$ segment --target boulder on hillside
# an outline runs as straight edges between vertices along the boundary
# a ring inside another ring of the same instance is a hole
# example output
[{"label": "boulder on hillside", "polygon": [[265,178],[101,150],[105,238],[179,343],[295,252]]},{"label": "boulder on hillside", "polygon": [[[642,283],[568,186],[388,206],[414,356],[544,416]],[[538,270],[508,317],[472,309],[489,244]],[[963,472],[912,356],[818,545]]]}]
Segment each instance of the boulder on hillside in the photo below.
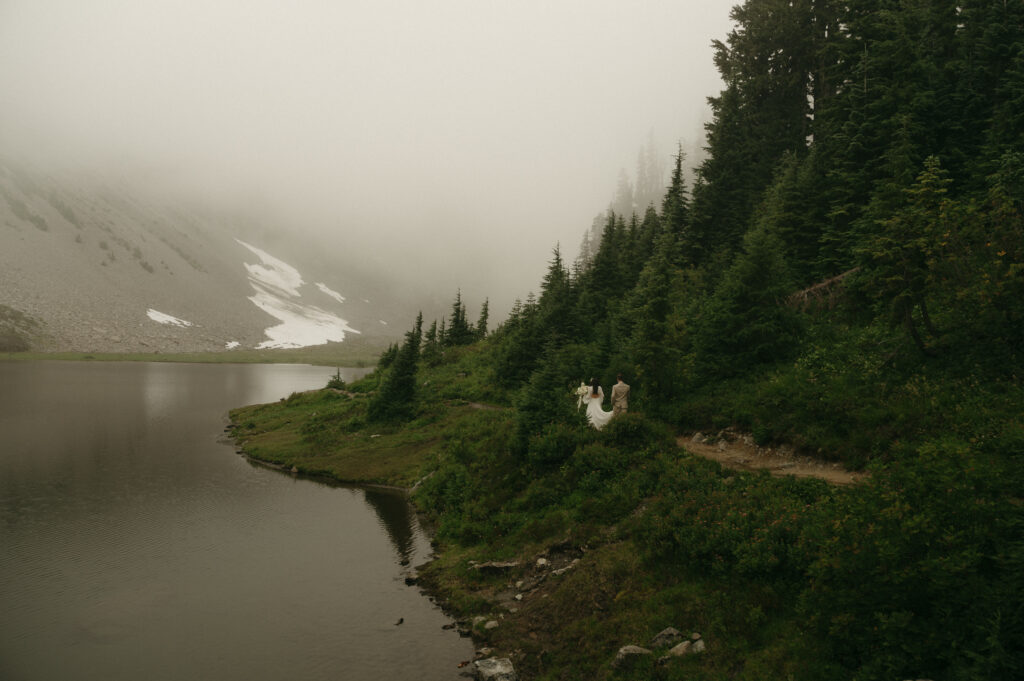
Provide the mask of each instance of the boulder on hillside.
[{"label": "boulder on hillside", "polygon": [[629,668],[636,663],[636,661],[642,658],[653,654],[651,650],[635,645],[628,645],[619,649],[613,662],[613,666],[617,668]]},{"label": "boulder on hillside", "polygon": [[706,648],[706,644],[699,633],[694,633],[689,640],[685,640],[679,643],[667,651],[666,654],[658,659],[658,665],[662,665],[676,657],[682,657],[691,654],[696,654],[705,652]]},{"label": "boulder on hillside", "polygon": [[655,649],[673,646],[683,639],[682,633],[672,627],[668,627],[657,634],[652,640],[649,647]]},{"label": "boulder on hillside", "polygon": [[485,659],[474,661],[474,677],[479,681],[517,681],[517,677],[511,660],[507,658],[492,658]]},{"label": "boulder on hillside", "polygon": [[692,642],[688,640],[677,644],[677,645],[667,651],[667,653],[658,659],[658,664],[663,665],[672,658],[685,656],[691,652]]}]

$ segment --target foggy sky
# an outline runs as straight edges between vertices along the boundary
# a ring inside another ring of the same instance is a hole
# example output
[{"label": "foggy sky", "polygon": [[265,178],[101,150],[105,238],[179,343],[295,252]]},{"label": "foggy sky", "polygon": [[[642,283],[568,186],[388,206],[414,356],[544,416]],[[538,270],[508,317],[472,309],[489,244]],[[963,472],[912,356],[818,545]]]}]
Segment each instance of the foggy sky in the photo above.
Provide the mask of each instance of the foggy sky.
[{"label": "foggy sky", "polygon": [[100,167],[215,201],[247,203],[271,214],[279,226],[304,238],[323,237],[375,256],[401,277],[448,295],[460,286],[469,298],[487,295],[498,308],[536,288],[556,241],[570,261],[593,217],[612,201],[620,167],[633,174],[639,149],[652,135],[664,152],[666,168],[677,141],[696,142],[706,115],[706,98],[722,88],[712,62],[711,39],[725,39],[733,0],[295,0],[0,0],[0,153]]}]

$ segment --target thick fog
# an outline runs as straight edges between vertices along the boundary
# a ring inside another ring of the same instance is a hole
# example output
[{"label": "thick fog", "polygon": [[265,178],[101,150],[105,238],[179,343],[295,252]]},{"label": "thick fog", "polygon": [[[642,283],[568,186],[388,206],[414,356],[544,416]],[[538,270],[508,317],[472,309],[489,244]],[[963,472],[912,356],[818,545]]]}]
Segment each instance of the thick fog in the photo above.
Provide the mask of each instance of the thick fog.
[{"label": "thick fog", "polygon": [[698,145],[707,110],[705,98],[720,91],[709,42],[726,37],[732,0],[518,0],[510,3],[485,0],[175,0],[0,0],[0,154],[102,170],[215,203],[239,205],[260,213],[300,239],[328,239],[332,247],[361,252],[407,284],[448,297],[459,286],[470,298],[489,296],[498,311],[537,286],[552,248],[559,241],[568,260],[574,258],[583,233],[613,198],[621,169],[632,175],[641,146],[653,139],[668,168],[675,144]]}]

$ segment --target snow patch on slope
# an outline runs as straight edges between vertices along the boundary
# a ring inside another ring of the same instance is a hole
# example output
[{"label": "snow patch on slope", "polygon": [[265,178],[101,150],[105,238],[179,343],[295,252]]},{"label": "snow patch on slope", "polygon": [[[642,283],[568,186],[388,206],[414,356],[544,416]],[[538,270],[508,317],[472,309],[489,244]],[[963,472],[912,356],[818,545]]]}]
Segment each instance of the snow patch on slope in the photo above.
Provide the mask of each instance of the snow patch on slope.
[{"label": "snow patch on slope", "polygon": [[340,303],[345,303],[345,298],[341,294],[331,289],[322,283],[317,283],[316,285],[322,292],[331,297]]},{"label": "snow patch on slope", "polygon": [[236,239],[237,242],[257,255],[261,262],[257,264],[244,264],[252,284],[272,291],[277,295],[283,295],[291,297],[300,297],[299,288],[304,282],[300,274],[294,267],[243,241]]},{"label": "snow patch on slope", "polygon": [[[264,332],[268,339],[257,345],[256,348],[294,348],[342,341],[347,333],[360,333],[348,325],[347,321],[321,308],[301,302],[300,289],[305,282],[295,268],[263,251],[240,240],[235,240],[260,258],[260,262],[256,264],[244,263],[255,294],[249,298],[255,305],[282,323],[268,328]],[[345,299],[322,284],[317,284],[318,288],[340,302]]]},{"label": "snow patch on slope", "polygon": [[189,327],[193,326],[192,322],[187,321],[158,311],[151,308],[147,310],[147,316],[152,320],[161,324],[183,327]]}]

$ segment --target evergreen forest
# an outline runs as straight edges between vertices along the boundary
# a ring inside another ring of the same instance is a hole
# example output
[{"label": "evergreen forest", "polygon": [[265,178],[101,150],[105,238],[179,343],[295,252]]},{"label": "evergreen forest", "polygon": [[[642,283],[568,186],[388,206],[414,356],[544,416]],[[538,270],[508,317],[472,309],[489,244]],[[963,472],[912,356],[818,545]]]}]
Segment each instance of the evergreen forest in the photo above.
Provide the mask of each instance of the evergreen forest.
[{"label": "evergreen forest", "polygon": [[[581,556],[579,574],[508,618],[518,621],[478,635],[513,656],[523,678],[806,679],[1011,679],[1024,677],[1024,49],[1024,4],[1019,0],[748,0],[732,10],[734,29],[713,47],[725,88],[712,98],[704,157],[687,187],[687,160],[680,146],[663,195],[627,215],[608,210],[599,239],[572,263],[555,246],[537,293],[517,302],[508,318],[489,330],[486,307],[473,325],[459,294],[447,319],[424,330],[422,319],[347,396],[312,397],[302,437],[314,453],[285,462],[330,471],[327,451],[367,424],[403,447],[417,431],[433,433],[413,500],[437,522],[438,559],[423,572],[456,613],[471,615],[497,607],[481,595],[498,582],[466,567],[468,560],[522,559],[555,545]],[[684,452],[686,438],[729,431],[866,475],[855,486],[733,471]],[[675,665],[644,661],[629,671],[611,665],[616,647],[645,640],[668,624],[702,631],[709,650]],[[599,432],[587,427],[573,390],[593,376],[608,390],[620,372],[631,386],[630,412]]]}]

